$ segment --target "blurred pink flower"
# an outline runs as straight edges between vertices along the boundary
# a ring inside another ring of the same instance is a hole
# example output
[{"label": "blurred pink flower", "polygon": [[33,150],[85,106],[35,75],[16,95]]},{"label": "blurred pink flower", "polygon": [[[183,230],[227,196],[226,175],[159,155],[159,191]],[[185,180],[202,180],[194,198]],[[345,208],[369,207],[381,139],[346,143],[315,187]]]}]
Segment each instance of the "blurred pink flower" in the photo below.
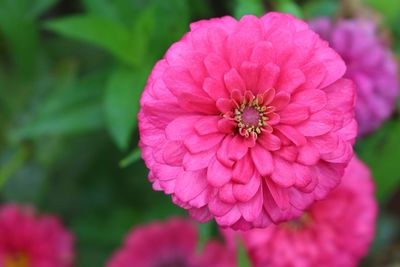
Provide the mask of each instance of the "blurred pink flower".
[{"label": "blurred pink flower", "polygon": [[316,199],[321,199],[340,182],[345,167],[353,155],[352,146],[357,128],[353,112],[355,91],[352,82],[341,78],[346,68],[340,57],[303,22],[291,16],[278,13],[270,13],[260,18],[248,15],[237,21],[231,17],[201,21],[191,24],[191,31],[169,49],[164,58],[157,63],[152,72],[142,96],[139,116],[142,156],[150,170],[149,179],[153,184],[153,188],[172,195],[174,202],[189,211],[192,217],[204,221],[214,218],[220,226],[241,229],[262,227],[299,216],[306,207]]},{"label": "blurred pink flower", "polygon": [[[308,212],[300,219],[264,229],[255,229],[242,234],[254,266],[259,267],[271,266],[278,267],[357,267],[361,258],[366,255],[374,234],[377,211],[377,204],[374,198],[374,186],[368,168],[355,157],[349,165],[339,187],[332,192],[326,199],[312,205]],[[232,231],[226,233],[231,238]]]},{"label": "blurred pink flower", "polygon": [[122,248],[116,252],[107,265],[109,267],[153,267],[174,266],[197,267],[236,267],[236,262],[235,255],[227,251],[222,244],[216,241],[208,241],[200,255],[196,250],[198,243],[198,236],[196,227],[191,221],[179,218],[172,218],[165,222],[157,222],[136,228],[128,235]]},{"label": "blurred pink flower", "polygon": [[22,207],[12,204],[8,204],[0,207],[0,267],[68,267],[73,266],[74,254],[73,248],[74,238],[62,225],[60,221],[54,216],[45,215],[40,217],[35,215],[33,209],[28,207]]},{"label": "blurred pink flower", "polygon": [[345,76],[353,80],[357,86],[356,118],[358,122],[360,135],[364,135],[371,132],[379,127],[385,119],[391,115],[394,109],[399,91],[399,86],[397,74],[397,66],[395,58],[386,45],[378,38],[375,24],[371,21],[361,20],[344,20],[334,23],[329,18],[320,18],[310,22],[311,27],[320,34],[322,38],[326,39],[330,44],[343,58],[348,68]]}]

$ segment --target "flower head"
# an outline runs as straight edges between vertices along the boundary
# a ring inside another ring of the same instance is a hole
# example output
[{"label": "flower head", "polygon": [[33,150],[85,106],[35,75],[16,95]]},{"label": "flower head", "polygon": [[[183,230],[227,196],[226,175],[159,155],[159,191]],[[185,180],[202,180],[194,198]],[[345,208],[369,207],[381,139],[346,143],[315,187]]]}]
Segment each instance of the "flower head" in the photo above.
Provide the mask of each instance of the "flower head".
[{"label": "flower head", "polygon": [[395,58],[388,48],[378,37],[375,24],[371,21],[363,20],[343,20],[333,23],[329,18],[319,18],[310,22],[311,27],[325,39],[342,57],[348,67],[345,76],[353,80],[357,86],[356,118],[358,122],[360,135],[364,135],[371,132],[379,127],[393,112],[399,91],[399,86],[397,72],[397,66]]},{"label": "flower head", "polygon": [[48,215],[42,216],[36,216],[31,208],[25,207],[20,207],[13,204],[8,204],[0,207],[0,266],[5,267],[38,267],[47,266],[68,267],[72,266],[74,254],[73,251],[73,236],[67,231],[64,228],[57,218]]},{"label": "flower head", "polygon": [[217,241],[210,241],[206,244],[202,253],[198,254],[196,250],[198,239],[196,228],[192,222],[181,218],[172,218],[165,222],[157,222],[136,228],[127,236],[124,246],[112,257],[107,266],[110,267],[125,267],[132,266],[133,262],[135,267],[156,267],[171,266],[194,267],[232,267],[236,266],[234,257]]},{"label": "flower head", "polygon": [[339,183],[345,167],[353,155],[352,146],[357,127],[354,118],[354,88],[352,82],[341,78],[345,71],[345,66],[340,57],[303,22],[289,15],[270,13],[260,18],[245,15],[240,21],[227,17],[193,23],[189,32],[169,49],[164,58],[157,63],[152,72],[142,96],[139,116],[142,156],[150,170],[149,178],[155,189],[172,195],[174,202],[189,211],[192,217],[202,221],[214,218],[220,226],[242,229],[262,227],[299,216],[304,209],[315,200],[323,198]]},{"label": "flower head", "polygon": [[300,219],[264,229],[256,229],[242,233],[247,248],[255,267],[268,266],[282,267],[286,266],[301,267],[305,266],[324,267],[353,267],[358,266],[359,261],[367,252],[374,235],[375,223],[377,212],[377,204],[374,198],[374,186],[368,168],[358,159],[354,158],[349,165],[339,187],[332,192],[326,199],[313,204],[309,210]]}]

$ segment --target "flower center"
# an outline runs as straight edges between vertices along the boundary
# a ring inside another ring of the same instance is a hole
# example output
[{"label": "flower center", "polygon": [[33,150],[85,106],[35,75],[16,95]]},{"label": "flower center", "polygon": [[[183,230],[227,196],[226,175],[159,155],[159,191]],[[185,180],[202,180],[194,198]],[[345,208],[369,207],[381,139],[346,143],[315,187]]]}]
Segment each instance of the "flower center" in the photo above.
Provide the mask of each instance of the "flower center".
[{"label": "flower center", "polygon": [[28,267],[29,265],[28,258],[26,254],[22,253],[18,253],[14,254],[5,256],[4,262],[4,266],[7,267]]},{"label": "flower center", "polygon": [[257,135],[261,133],[261,128],[265,125],[268,118],[266,114],[267,107],[259,104],[257,96],[252,99],[248,104],[245,99],[242,104],[234,110],[235,118],[239,132],[243,136],[248,137],[251,135]]}]

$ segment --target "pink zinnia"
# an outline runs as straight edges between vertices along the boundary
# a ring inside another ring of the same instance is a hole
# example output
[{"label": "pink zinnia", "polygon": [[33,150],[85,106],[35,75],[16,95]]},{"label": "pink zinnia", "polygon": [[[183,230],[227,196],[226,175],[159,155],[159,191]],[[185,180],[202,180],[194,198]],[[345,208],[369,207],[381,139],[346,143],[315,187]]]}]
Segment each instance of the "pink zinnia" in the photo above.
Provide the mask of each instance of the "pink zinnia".
[{"label": "pink zinnia", "polygon": [[332,192],[326,199],[312,205],[302,218],[292,222],[287,222],[264,229],[256,229],[243,233],[244,240],[254,266],[259,267],[271,266],[278,267],[355,267],[367,252],[374,235],[375,223],[377,212],[377,204],[374,198],[374,186],[368,168],[358,159],[354,158],[349,165],[339,187]]},{"label": "pink zinnia", "polygon": [[0,267],[71,267],[73,264],[74,256],[73,247],[74,239],[72,235],[67,231],[56,217],[47,215],[43,216],[36,216],[32,208],[26,207],[20,207],[13,204],[8,204],[0,207]]},{"label": "pink zinnia", "polygon": [[196,226],[191,221],[179,218],[172,218],[165,222],[157,222],[147,225],[135,228],[127,237],[123,246],[119,251],[118,250],[106,266],[111,267],[158,267],[171,266],[194,267],[235,267],[235,255],[228,252],[221,243],[214,241],[208,241],[201,253],[196,252],[198,242],[198,236]]},{"label": "pink zinnia", "polygon": [[345,76],[353,80],[356,84],[357,91],[356,118],[358,122],[360,135],[364,135],[373,131],[379,127],[393,113],[399,91],[399,85],[397,73],[397,65],[395,57],[390,50],[377,35],[376,25],[372,21],[364,20],[341,20],[335,23],[327,18],[319,18],[310,22],[311,27],[320,34],[322,38],[326,39],[330,44],[343,58],[348,68]]},{"label": "pink zinnia", "polygon": [[352,145],[357,128],[353,112],[355,94],[352,82],[341,78],[346,69],[342,59],[302,21],[291,16],[278,13],[270,13],[260,18],[249,15],[237,21],[231,17],[201,21],[191,24],[191,31],[169,49],[164,58],[157,63],[152,72],[142,96],[139,116],[142,156],[150,170],[149,179],[153,184],[153,188],[172,195],[175,203],[190,211],[191,216],[201,221],[214,218],[220,226],[242,229],[267,226],[272,222],[278,222],[299,216],[306,207],[316,199],[321,199],[340,182],[345,167],[353,155]]}]

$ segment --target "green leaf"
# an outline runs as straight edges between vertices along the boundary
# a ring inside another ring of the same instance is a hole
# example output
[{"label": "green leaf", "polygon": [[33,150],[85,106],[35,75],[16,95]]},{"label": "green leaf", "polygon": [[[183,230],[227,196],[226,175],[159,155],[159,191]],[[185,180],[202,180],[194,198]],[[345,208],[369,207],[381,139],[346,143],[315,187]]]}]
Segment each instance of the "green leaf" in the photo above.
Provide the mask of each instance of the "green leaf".
[{"label": "green leaf", "polygon": [[133,65],[137,65],[139,62],[137,58],[142,52],[135,49],[134,41],[142,36],[132,36],[130,30],[120,23],[107,18],[93,15],[76,15],[46,22],[45,27],[50,30],[67,37],[86,42],[95,45],[108,51],[118,59],[126,63]]},{"label": "green leaf", "polygon": [[82,2],[86,10],[94,15],[110,18],[117,20],[118,20],[118,15],[116,11],[115,6],[108,0],[83,0]]},{"label": "green leaf", "polygon": [[110,133],[117,146],[122,150],[128,149],[130,139],[132,132],[136,125],[137,121],[137,113],[139,109],[139,98],[144,87],[147,73],[139,72],[129,68],[119,68],[112,72],[109,78],[104,98],[104,105],[107,125]]},{"label": "green leaf", "polygon": [[392,23],[396,23],[396,27],[398,25],[396,22],[399,17],[400,11],[400,1],[396,0],[383,0],[385,1],[379,0],[364,0],[364,2],[380,12],[384,15],[383,18],[389,22]]},{"label": "green leaf", "polygon": [[139,160],[141,156],[141,150],[139,148],[135,148],[130,154],[123,159],[121,160],[119,164],[121,168],[125,168],[132,164],[133,163]]},{"label": "green leaf", "polygon": [[238,242],[238,267],[249,267],[253,266],[251,264],[248,256],[244,246],[243,243],[238,241],[237,244]]},{"label": "green leaf", "polygon": [[356,149],[360,158],[369,166],[373,174],[376,184],[376,195],[381,202],[385,202],[389,199],[400,184],[400,164],[397,162],[400,157],[400,143],[398,139],[400,135],[400,121],[398,120],[388,122],[375,133],[372,135],[364,139],[357,142]]},{"label": "green leaf", "polygon": [[56,92],[48,98],[41,102],[36,113],[27,123],[16,129],[10,132],[9,136],[11,140],[18,141],[25,138],[35,138],[48,135],[66,135],[75,134],[98,129],[104,126],[101,99],[101,90],[99,90],[103,85],[103,73],[100,74],[94,74],[84,78],[82,81],[75,82]]},{"label": "green leaf", "polygon": [[302,19],[303,17],[302,11],[298,4],[293,1],[289,0],[278,0],[276,6],[275,4],[275,9],[280,12],[291,14],[296,17]]},{"label": "green leaf", "polygon": [[311,0],[313,1],[308,1],[304,4],[303,9],[304,16],[306,19],[310,19],[316,17],[333,17],[336,12],[338,11],[338,1],[334,0]]},{"label": "green leaf", "polygon": [[2,188],[7,181],[23,164],[27,158],[29,154],[29,150],[26,147],[22,146],[15,151],[11,157],[6,163],[2,164],[1,163],[0,172],[0,189]]},{"label": "green leaf", "polygon": [[55,5],[59,0],[32,0],[31,3],[31,7],[29,11],[28,10],[28,15],[33,18],[36,18],[40,16],[40,15],[51,7]]},{"label": "green leaf", "polygon": [[263,1],[261,0],[236,0],[234,10],[234,16],[238,19],[240,19],[243,15],[250,14],[254,15],[259,16],[263,15],[265,13],[265,9],[263,5]]},{"label": "green leaf", "polygon": [[212,231],[213,223],[211,220],[210,222],[202,223],[198,223],[199,241],[197,247],[197,251],[201,253],[201,251],[203,251],[205,245],[212,237]]}]

